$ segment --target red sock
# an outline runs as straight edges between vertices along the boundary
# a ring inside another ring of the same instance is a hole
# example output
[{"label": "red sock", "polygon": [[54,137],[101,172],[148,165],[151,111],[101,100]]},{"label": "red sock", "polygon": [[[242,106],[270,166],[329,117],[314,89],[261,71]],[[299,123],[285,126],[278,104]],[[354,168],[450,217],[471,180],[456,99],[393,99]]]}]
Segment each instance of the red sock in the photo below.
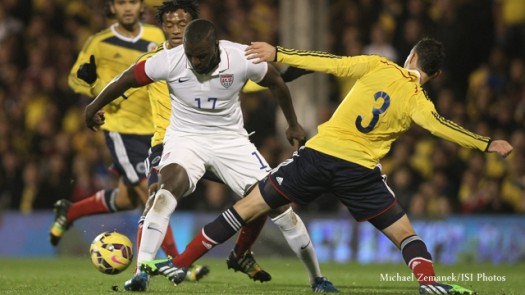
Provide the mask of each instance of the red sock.
[{"label": "red sock", "polygon": [[189,267],[197,260],[205,254],[215,246],[218,244],[211,240],[204,235],[203,230],[201,230],[187,246],[183,253],[173,259],[173,264],[178,267]]},{"label": "red sock", "polygon": [[180,254],[178,250],[175,242],[173,233],[172,228],[170,224],[168,224],[168,225],[164,239],[161,245],[161,247],[165,254],[170,256],[172,257],[176,257]]},{"label": "red sock", "polygon": [[111,212],[110,208],[106,203],[105,196],[106,190],[102,190],[97,192],[93,195],[89,197],[78,202],[73,203],[69,209],[66,216],[67,220],[72,223],[77,219],[84,216]]},{"label": "red sock", "polygon": [[258,237],[262,229],[266,222],[267,216],[261,216],[261,217],[243,226],[238,236],[234,249],[236,256],[239,257],[243,256],[246,251],[250,251],[252,246]]},{"label": "red sock", "polygon": [[409,267],[412,271],[416,278],[420,284],[435,284],[435,273],[432,261],[419,257],[418,257],[411,260],[408,264]]}]

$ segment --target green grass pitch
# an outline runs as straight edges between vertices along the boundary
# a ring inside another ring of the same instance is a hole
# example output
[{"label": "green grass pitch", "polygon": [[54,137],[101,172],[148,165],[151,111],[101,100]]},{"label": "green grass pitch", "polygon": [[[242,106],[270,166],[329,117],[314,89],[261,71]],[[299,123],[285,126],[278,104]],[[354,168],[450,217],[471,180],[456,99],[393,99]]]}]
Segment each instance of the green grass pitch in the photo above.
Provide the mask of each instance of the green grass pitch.
[{"label": "green grass pitch", "polygon": [[[132,276],[132,267],[120,275],[106,275],[98,272],[87,257],[64,257],[53,259],[0,259],[0,294],[109,294],[124,293],[122,283]],[[312,294],[307,278],[306,272],[299,260],[290,258],[282,259],[260,258],[259,263],[272,274],[272,281],[263,284],[249,280],[246,275],[226,269],[225,260],[203,259],[199,263],[209,265],[211,270],[210,274],[198,283],[187,282],[175,287],[163,277],[155,277],[151,279],[147,294]],[[417,281],[402,281],[401,277],[410,276],[407,266],[387,264],[361,265],[353,263],[345,264],[328,263],[321,265],[323,273],[341,290],[342,294],[418,294]],[[525,264],[493,266],[484,264],[482,265],[457,265],[453,266],[437,265],[436,270],[439,276],[456,276],[456,282],[452,282],[475,290],[480,294],[525,294]],[[118,286],[118,291],[112,290],[112,286]]]}]

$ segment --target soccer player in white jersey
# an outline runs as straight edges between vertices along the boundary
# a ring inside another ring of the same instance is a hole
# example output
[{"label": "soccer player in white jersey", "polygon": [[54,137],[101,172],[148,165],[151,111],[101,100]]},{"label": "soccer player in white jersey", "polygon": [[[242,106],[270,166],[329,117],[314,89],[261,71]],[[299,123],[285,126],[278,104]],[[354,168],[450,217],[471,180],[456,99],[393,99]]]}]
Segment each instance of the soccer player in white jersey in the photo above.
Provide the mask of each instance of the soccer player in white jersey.
[{"label": "soccer player in white jersey", "polygon": [[[186,27],[182,47],[161,51],[152,57],[133,66],[120,75],[102,91],[96,99],[86,107],[86,125],[96,131],[104,122],[104,114],[100,109],[118,97],[130,87],[139,87],[160,80],[167,80],[172,102],[172,114],[164,141],[164,152],[161,159],[159,188],[152,207],[146,216],[142,236],[142,244],[137,258],[142,270],[152,274],[162,274],[174,283],[179,283],[185,275],[187,260],[154,260],[167,228],[170,216],[175,209],[179,200],[193,192],[197,182],[207,170],[214,173],[240,196],[245,196],[256,182],[265,177],[270,170],[269,166],[250,141],[244,126],[238,93],[247,81],[251,80],[269,88],[277,99],[289,125],[286,135],[291,144],[302,144],[305,139],[304,131],[297,121],[288,89],[276,69],[264,63],[255,65],[245,59],[244,51],[247,46],[227,41],[218,41],[215,26],[207,20],[194,20]],[[304,224],[288,205],[274,210],[269,214],[281,230],[293,251],[301,258],[309,270],[314,269],[310,277],[312,289],[317,292],[339,292],[320,272],[314,250]],[[234,211],[226,211],[222,216],[224,225],[216,231],[237,230],[245,224],[231,224],[231,220],[239,220]]]}]

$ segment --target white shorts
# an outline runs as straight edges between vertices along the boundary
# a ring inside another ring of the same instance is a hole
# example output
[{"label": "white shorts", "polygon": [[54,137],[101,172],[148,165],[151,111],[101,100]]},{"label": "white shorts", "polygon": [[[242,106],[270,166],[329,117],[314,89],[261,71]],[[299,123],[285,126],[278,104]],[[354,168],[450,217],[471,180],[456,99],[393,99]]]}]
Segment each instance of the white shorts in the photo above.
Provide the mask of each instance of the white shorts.
[{"label": "white shorts", "polygon": [[271,168],[255,147],[249,140],[247,136],[239,135],[191,135],[176,133],[172,133],[165,137],[163,154],[159,166],[160,170],[167,165],[172,164],[177,164],[183,167],[187,172],[189,179],[189,190],[183,195],[186,196],[194,192],[197,183],[202,177],[206,170],[213,172],[240,197],[244,197],[250,187],[263,178],[271,171]]}]

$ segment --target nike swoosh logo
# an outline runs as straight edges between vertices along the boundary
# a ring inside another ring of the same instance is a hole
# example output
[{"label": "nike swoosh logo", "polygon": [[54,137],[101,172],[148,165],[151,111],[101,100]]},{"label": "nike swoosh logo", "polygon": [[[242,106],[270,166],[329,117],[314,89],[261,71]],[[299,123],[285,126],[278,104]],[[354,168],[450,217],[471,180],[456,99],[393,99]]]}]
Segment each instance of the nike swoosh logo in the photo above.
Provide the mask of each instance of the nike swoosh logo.
[{"label": "nike swoosh logo", "polygon": [[117,259],[116,255],[112,255],[114,256],[111,256],[111,260],[116,263],[122,265],[126,265],[126,264],[121,262]]},{"label": "nike swoosh logo", "polygon": [[310,245],[311,241],[310,239],[309,242],[304,246],[300,247],[301,250],[304,250],[305,249]]},{"label": "nike swoosh logo", "polygon": [[148,225],[147,229],[154,230],[160,233],[162,233],[162,231],[156,228],[152,227]]},{"label": "nike swoosh logo", "polygon": [[183,79],[184,78],[179,78],[178,82],[181,83],[191,80],[189,78]]}]

